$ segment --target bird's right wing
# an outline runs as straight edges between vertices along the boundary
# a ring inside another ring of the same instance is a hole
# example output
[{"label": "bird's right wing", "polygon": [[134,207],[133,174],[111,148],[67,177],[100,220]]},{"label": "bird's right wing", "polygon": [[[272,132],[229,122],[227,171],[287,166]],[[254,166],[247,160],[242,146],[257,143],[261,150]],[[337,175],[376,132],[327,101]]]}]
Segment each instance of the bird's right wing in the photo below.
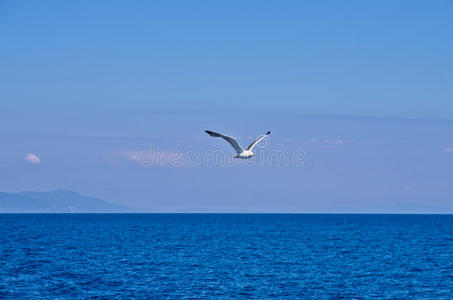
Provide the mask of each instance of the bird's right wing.
[{"label": "bird's right wing", "polygon": [[244,151],[241,147],[236,139],[232,137],[214,132],[207,130],[205,130],[206,133],[213,137],[220,137],[224,139],[231,144],[238,154],[242,153]]},{"label": "bird's right wing", "polygon": [[248,151],[252,151],[253,147],[266,137],[268,135],[272,132],[268,131],[265,135],[263,135],[259,138],[253,142],[248,146],[246,150]]}]

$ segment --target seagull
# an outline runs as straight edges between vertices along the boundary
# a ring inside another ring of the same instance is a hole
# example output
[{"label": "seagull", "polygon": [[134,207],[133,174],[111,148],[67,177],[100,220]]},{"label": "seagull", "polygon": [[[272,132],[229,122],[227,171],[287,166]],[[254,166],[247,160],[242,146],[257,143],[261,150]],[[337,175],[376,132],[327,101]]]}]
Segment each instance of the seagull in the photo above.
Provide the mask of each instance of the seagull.
[{"label": "seagull", "polygon": [[207,130],[205,130],[206,133],[213,137],[220,137],[224,139],[231,144],[231,145],[236,151],[237,153],[238,154],[232,157],[235,158],[248,159],[256,155],[252,152],[252,150],[256,144],[257,144],[272,132],[268,131],[267,133],[260,137],[248,146],[245,150],[241,147],[236,139],[236,138],[226,135],[221,134]]}]

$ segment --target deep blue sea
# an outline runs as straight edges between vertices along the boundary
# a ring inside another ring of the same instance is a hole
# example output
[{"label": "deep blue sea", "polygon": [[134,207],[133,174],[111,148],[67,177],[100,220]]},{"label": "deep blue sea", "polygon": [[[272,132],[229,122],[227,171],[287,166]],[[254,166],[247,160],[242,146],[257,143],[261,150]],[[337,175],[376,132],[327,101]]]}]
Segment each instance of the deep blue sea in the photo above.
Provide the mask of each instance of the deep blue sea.
[{"label": "deep blue sea", "polygon": [[453,215],[344,215],[296,214],[2,214],[0,218],[0,298],[88,298],[92,297],[111,298],[254,298],[258,299],[275,298],[329,299],[344,298],[412,298],[453,299]]}]

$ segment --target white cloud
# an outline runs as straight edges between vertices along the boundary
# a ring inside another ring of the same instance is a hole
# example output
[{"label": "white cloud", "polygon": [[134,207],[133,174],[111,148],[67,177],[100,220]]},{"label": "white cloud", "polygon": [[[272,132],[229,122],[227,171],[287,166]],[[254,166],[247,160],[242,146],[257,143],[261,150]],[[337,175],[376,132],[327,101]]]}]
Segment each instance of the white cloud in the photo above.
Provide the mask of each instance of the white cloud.
[{"label": "white cloud", "polygon": [[447,153],[453,152],[453,147],[448,147],[450,148],[446,148],[443,150]]},{"label": "white cloud", "polygon": [[319,144],[321,142],[317,139],[315,138],[312,138],[311,140],[310,138],[310,142],[315,144]]},{"label": "white cloud", "polygon": [[124,151],[126,152],[122,152],[119,156],[120,156],[130,161],[140,163],[140,153],[137,151]]},{"label": "white cloud", "polygon": [[322,140],[314,138],[313,138],[309,140],[310,143],[315,144],[335,145],[340,145],[344,144],[344,141],[341,139],[337,139],[333,140],[327,139]]},{"label": "white cloud", "polygon": [[344,144],[344,141],[340,139],[336,140],[325,140],[323,141],[325,145],[326,144],[332,144],[339,145]]},{"label": "white cloud", "polygon": [[26,155],[24,159],[27,162],[33,164],[39,164],[41,163],[41,159],[36,155],[32,153],[30,153]]},{"label": "white cloud", "polygon": [[146,167],[153,166],[164,167],[168,166],[173,167],[182,167],[186,161],[185,157],[183,153],[179,151],[156,151],[152,148],[148,149],[136,150],[123,150],[109,155],[105,157],[107,162],[112,165],[122,165],[126,162],[130,162],[138,164]]}]

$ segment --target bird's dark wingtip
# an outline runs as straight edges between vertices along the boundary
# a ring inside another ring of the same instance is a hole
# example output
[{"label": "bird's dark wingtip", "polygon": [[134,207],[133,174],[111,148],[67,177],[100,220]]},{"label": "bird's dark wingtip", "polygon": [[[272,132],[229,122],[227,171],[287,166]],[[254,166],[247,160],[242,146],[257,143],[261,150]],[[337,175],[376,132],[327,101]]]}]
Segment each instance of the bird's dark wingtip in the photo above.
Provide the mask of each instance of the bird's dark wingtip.
[{"label": "bird's dark wingtip", "polygon": [[206,133],[210,135],[212,135],[213,132],[208,130],[205,130]]},{"label": "bird's dark wingtip", "polygon": [[272,132],[270,131],[269,131],[265,134],[268,135]]}]

